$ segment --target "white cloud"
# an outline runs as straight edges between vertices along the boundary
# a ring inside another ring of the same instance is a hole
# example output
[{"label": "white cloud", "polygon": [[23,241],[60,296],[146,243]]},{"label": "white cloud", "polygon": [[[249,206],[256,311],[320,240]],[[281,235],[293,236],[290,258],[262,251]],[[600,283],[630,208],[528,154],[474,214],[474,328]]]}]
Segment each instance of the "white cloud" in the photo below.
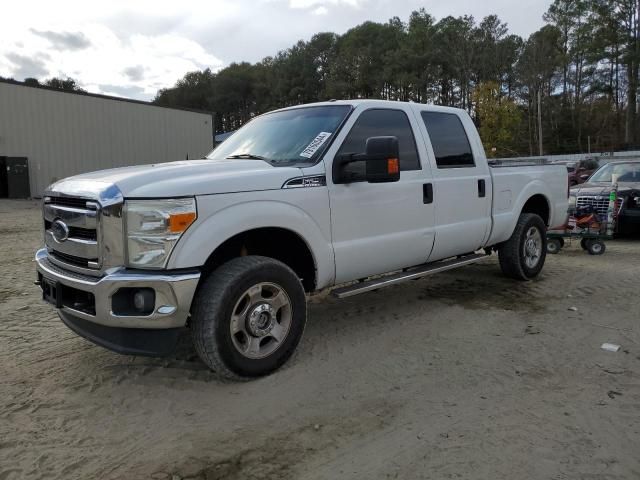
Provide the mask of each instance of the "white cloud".
[{"label": "white cloud", "polygon": [[364,3],[366,3],[366,0],[289,0],[289,4],[290,8],[304,9],[309,8],[320,5],[320,6],[329,5],[338,5],[342,4],[347,5],[353,7],[360,7]]},{"label": "white cloud", "polygon": [[[70,76],[76,78],[83,87],[99,93],[107,93],[101,85],[115,85],[141,92],[140,96],[152,98],[160,86],[170,86],[188,71],[206,68],[219,69],[222,65],[222,61],[204,50],[200,44],[186,37],[173,33],[152,36],[140,34],[135,34],[122,39],[106,26],[98,24],[89,24],[76,29],[86,41],[82,49],[62,48],[36,32],[26,31],[21,35],[19,44],[15,41],[4,53],[5,61],[0,62],[0,76],[15,76],[21,81],[31,71],[42,79],[45,70],[45,77],[57,76],[61,77]],[[69,33],[63,30],[58,31],[51,29],[50,31],[61,36]],[[27,59],[37,60],[37,67],[29,63]]]},{"label": "white cloud", "polygon": [[329,11],[325,6],[320,6],[316,8],[311,12],[314,15],[326,15],[330,12]]}]

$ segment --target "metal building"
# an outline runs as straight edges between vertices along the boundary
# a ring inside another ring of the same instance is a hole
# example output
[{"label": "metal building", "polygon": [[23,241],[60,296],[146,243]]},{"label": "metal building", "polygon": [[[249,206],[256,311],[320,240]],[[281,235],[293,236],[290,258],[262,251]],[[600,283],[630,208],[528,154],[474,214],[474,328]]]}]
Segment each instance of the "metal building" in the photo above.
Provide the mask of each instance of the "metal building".
[{"label": "metal building", "polygon": [[33,87],[9,81],[0,81],[0,197],[20,198],[41,197],[46,187],[55,181],[75,174],[114,167],[201,158],[213,148],[213,118],[211,113],[162,107],[145,102],[93,94],[69,92],[40,87]]}]

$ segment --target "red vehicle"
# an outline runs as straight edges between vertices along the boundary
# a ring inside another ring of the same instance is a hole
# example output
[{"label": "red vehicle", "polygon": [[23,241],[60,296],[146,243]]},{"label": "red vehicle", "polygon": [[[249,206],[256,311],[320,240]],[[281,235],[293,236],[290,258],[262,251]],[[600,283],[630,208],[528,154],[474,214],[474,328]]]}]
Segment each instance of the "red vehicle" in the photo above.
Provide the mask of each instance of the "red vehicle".
[{"label": "red vehicle", "polygon": [[563,163],[567,168],[570,186],[573,186],[584,183],[599,167],[598,161],[594,159],[586,159],[576,162],[567,162],[563,161],[554,163]]}]

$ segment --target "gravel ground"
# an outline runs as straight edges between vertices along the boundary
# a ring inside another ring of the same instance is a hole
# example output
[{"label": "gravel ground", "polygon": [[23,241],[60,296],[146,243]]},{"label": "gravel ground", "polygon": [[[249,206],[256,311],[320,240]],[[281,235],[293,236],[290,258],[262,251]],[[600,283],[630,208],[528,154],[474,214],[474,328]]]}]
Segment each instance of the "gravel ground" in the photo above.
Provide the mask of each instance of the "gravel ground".
[{"label": "gravel ground", "polygon": [[[5,200],[0,202],[0,480],[19,479],[325,479],[334,478],[375,479],[640,479],[640,302],[640,243],[628,240],[610,242],[604,256],[591,257],[574,244],[548,260],[540,280],[524,284],[501,277],[495,256],[474,266],[341,301],[319,297],[312,298],[307,331],[296,355],[282,370],[267,378],[240,384],[218,382],[185,343],[171,359],[152,359],[121,356],[91,344],[71,333],[58,319],[53,309],[42,303],[34,279],[33,253],[41,243],[39,203]],[[618,353],[599,349],[604,341],[623,345]]]}]

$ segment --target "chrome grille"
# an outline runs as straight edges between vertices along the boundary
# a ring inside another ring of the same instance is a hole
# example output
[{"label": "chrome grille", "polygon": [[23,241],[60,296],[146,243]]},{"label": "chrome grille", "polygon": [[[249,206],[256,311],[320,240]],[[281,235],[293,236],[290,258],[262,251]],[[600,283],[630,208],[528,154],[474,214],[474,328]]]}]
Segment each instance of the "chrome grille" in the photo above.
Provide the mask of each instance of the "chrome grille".
[{"label": "chrome grille", "polygon": [[51,251],[50,253],[52,257],[66,264],[72,265],[84,268],[90,268],[89,265],[90,259],[86,259],[81,257],[65,254],[59,251]]},{"label": "chrome grille", "polygon": [[95,203],[88,199],[83,198],[71,197],[47,197],[46,202],[50,204],[55,205],[70,207],[78,208],[83,209],[87,208],[87,202]]},{"label": "chrome grille", "polygon": [[[97,231],[94,229],[88,229],[77,227],[69,227],[70,236],[76,238],[81,238],[89,240],[97,240]],[[52,221],[45,220],[44,225],[46,230],[51,228]]]},{"label": "chrome grille", "polygon": [[576,200],[576,207],[581,207],[592,206],[598,215],[604,220],[606,220],[609,206],[609,197],[599,196],[578,196]]},{"label": "chrome grille", "polygon": [[[59,262],[77,267],[95,270],[99,269],[101,265],[99,225],[100,205],[95,201],[82,198],[49,196],[45,198],[43,208],[45,235],[45,244],[51,256]],[[64,224],[67,232],[66,238],[61,240],[55,238],[53,226],[58,220]]]}]

